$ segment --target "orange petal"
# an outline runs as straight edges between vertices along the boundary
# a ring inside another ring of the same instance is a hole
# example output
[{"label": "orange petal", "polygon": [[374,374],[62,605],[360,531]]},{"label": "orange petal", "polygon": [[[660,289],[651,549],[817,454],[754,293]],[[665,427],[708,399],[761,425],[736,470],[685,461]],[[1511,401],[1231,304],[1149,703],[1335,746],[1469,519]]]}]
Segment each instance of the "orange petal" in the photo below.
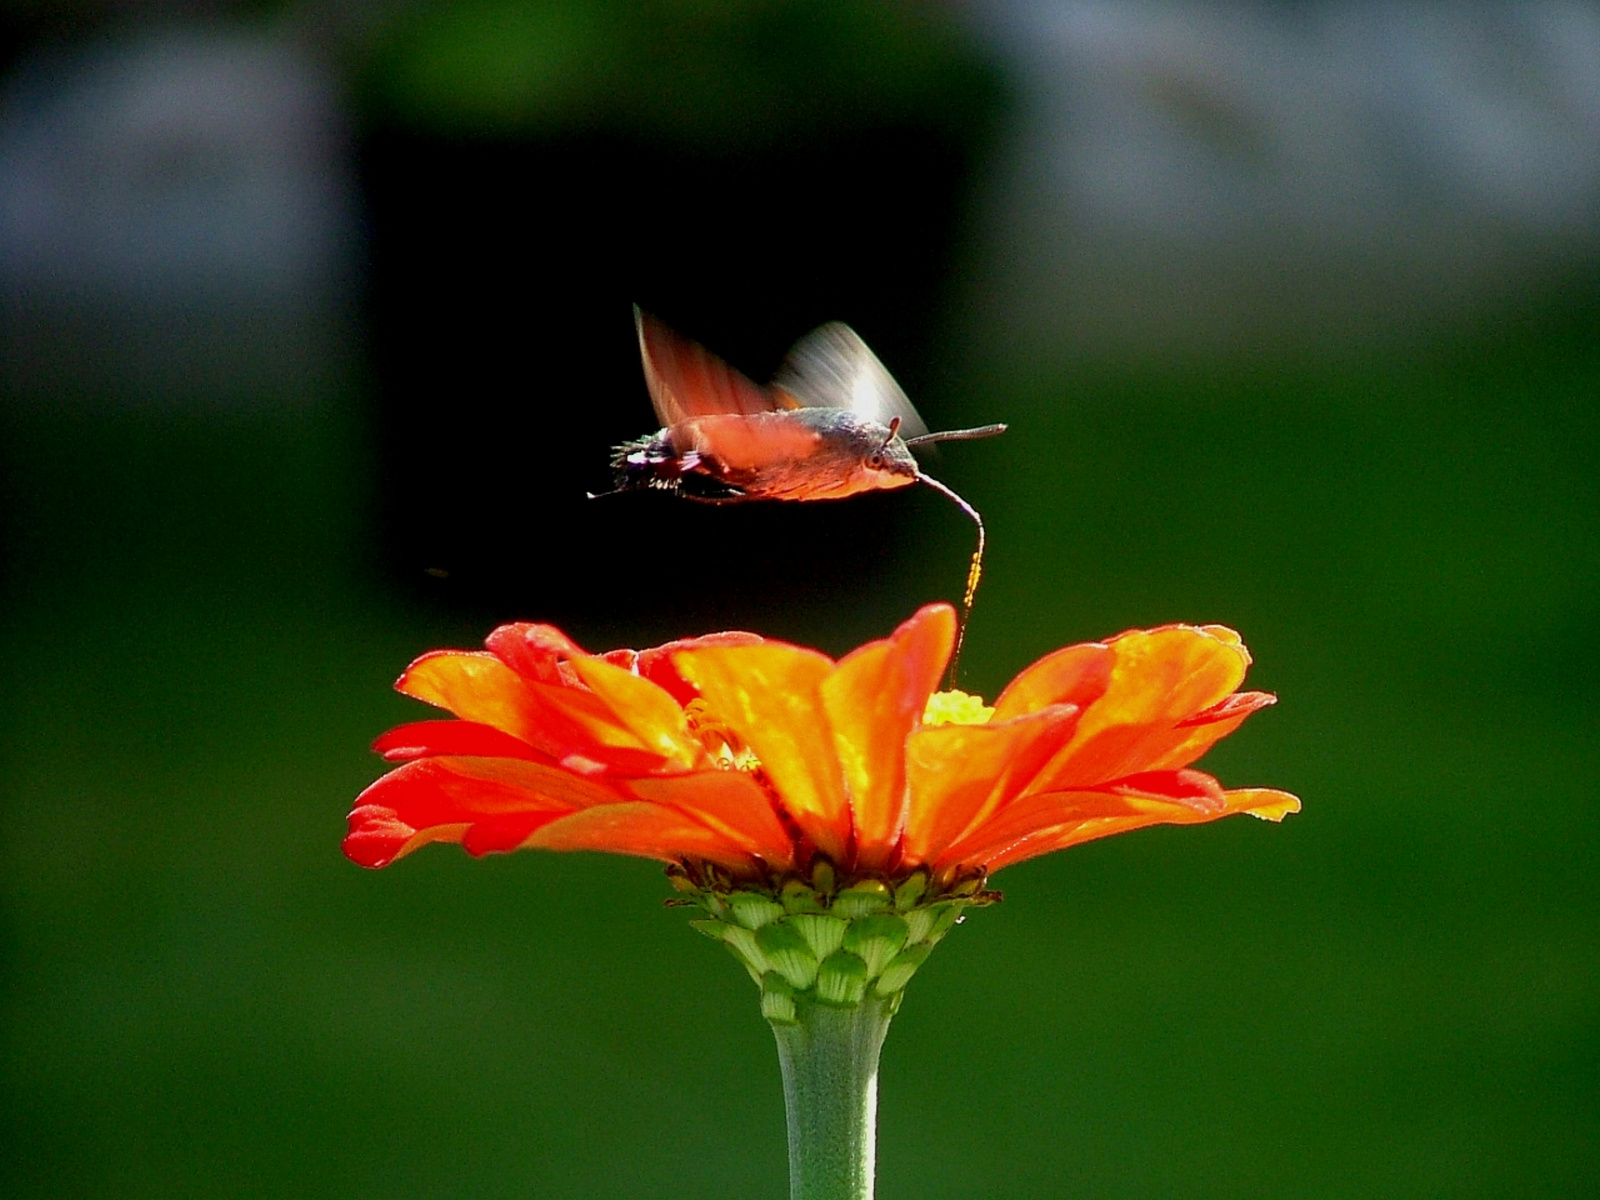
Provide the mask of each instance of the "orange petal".
[{"label": "orange petal", "polygon": [[1045,656],[1019,673],[995,701],[994,720],[1005,720],[1036,711],[1052,704],[1071,704],[1083,710],[1103,696],[1109,683],[1114,654],[1108,645],[1098,643],[1085,643],[1066,647]]},{"label": "orange petal", "polygon": [[1236,690],[1244,678],[1250,659],[1236,633],[1221,626],[1196,627],[1177,625],[1147,631],[1135,630],[1110,639],[1108,645],[1115,655],[1106,694],[1086,715],[1085,724],[1089,731],[1101,726],[1184,720],[1220,702]]},{"label": "orange petal", "polygon": [[1058,790],[1097,784],[1141,771],[1185,765],[1226,732],[1180,725],[1227,698],[1241,683],[1250,658],[1231,630],[1215,627],[1167,626],[1158,630],[1125,632],[1107,643],[1114,656],[1106,694],[1087,708],[1071,743],[1043,770],[1033,786],[1038,790]]},{"label": "orange petal", "polygon": [[584,689],[534,682],[520,675],[491,653],[445,651],[422,656],[411,665],[395,686],[404,693],[454,712],[457,716],[490,725],[520,739],[558,760],[575,754],[604,765],[611,749],[626,751],[626,769],[640,769],[637,751],[647,751],[659,762],[659,750],[638,738],[614,713],[602,698]]},{"label": "orange petal", "polygon": [[759,869],[749,854],[721,834],[675,808],[646,801],[630,801],[585,809],[548,823],[532,833],[523,843],[524,847],[564,851],[589,850],[637,856],[671,862],[686,859],[697,859],[717,864],[738,873],[753,874]]},{"label": "orange petal", "polygon": [[703,646],[759,645],[764,639],[759,635],[737,631],[728,631],[689,639],[683,639],[643,651],[638,654],[635,667],[636,673],[668,691],[680,705],[685,705],[698,696],[696,689],[680,675],[672,657],[676,652]]},{"label": "orange petal", "polygon": [[935,870],[942,872],[956,867],[998,869],[995,865],[1011,847],[1028,840],[1044,842],[1064,828],[1075,826],[1089,820],[1136,816],[1143,812],[1134,798],[1102,790],[1064,790],[1044,793],[1033,793],[1016,799],[959,842],[940,850],[935,859]]},{"label": "orange petal", "polygon": [[[1013,838],[1027,821],[1017,820],[1009,829],[997,824],[980,832],[986,837],[994,835],[987,845],[974,844],[960,848],[938,864],[941,870],[958,865],[985,865],[990,872],[1040,855],[1099,838],[1157,824],[1198,824],[1245,812],[1274,822],[1300,809],[1300,801],[1291,794],[1271,789],[1240,789],[1224,792],[1222,805],[1207,810],[1164,797],[1094,793],[1062,794],[1056,822],[1048,819],[1049,796],[1029,797],[1017,804],[1041,801],[1035,814],[1016,814],[1046,818],[1032,830]],[[1086,798],[1097,794],[1105,798],[1097,805],[1087,802]]]},{"label": "orange petal", "polygon": [[945,603],[923,607],[888,638],[862,646],[841,660],[820,686],[823,707],[831,727],[834,748],[849,792],[856,842],[856,864],[863,869],[880,869],[888,863],[905,822],[907,795],[905,758],[907,738],[919,722],[952,652],[956,630],[955,610]]},{"label": "orange petal", "polygon": [[685,767],[694,766],[705,758],[703,748],[689,731],[681,706],[669,693],[651,681],[597,658],[579,657],[571,660],[569,665],[586,686],[603,701],[639,742],[650,749]]},{"label": "orange petal", "polygon": [[678,808],[724,837],[727,841],[776,870],[789,870],[795,865],[793,841],[781,823],[766,792],[746,773],[728,770],[709,770],[684,775],[651,777],[631,780],[627,790],[644,799]]},{"label": "orange petal", "polygon": [[1011,720],[975,725],[952,724],[916,729],[907,741],[909,811],[902,846],[902,864],[911,867],[935,857],[941,848],[951,845],[1012,797],[1069,738],[1081,714],[1073,705],[1051,705]]},{"label": "orange petal", "polygon": [[496,656],[487,652],[438,651],[425,654],[410,664],[394,686],[400,692],[449,711],[462,718],[486,724],[518,737],[528,730],[524,707],[525,685],[523,679]]},{"label": "orange petal", "polygon": [[1238,729],[1249,715],[1277,702],[1276,695],[1259,692],[1241,692],[1234,694],[1196,715],[1180,722],[1160,750],[1151,757],[1149,766],[1156,769],[1176,768],[1197,761],[1218,742]]},{"label": "orange petal", "polygon": [[758,645],[702,646],[675,653],[673,660],[683,678],[694,686],[712,709],[754,751],[785,808],[809,839],[837,862],[843,862],[849,840],[850,818],[842,776],[818,688],[834,667],[832,661],[820,653],[771,640]]},{"label": "orange petal", "polygon": [[475,826],[485,825],[481,839],[498,843],[493,828],[515,830],[514,845],[539,825],[580,807],[615,802],[622,797],[611,787],[541,763],[512,759],[434,757],[410,762],[378,779],[357,798],[344,844],[345,854],[363,866],[380,867],[431,841],[463,841]]}]

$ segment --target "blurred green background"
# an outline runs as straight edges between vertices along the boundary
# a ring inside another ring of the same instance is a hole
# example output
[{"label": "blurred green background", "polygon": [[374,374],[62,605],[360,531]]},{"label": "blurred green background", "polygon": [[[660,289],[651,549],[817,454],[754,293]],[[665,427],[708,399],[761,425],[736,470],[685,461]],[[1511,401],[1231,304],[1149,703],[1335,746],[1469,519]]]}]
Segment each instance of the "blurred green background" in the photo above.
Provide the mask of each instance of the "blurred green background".
[{"label": "blurred green background", "polygon": [[[333,133],[299,161],[350,181],[283,236],[325,223],[331,263],[277,284],[151,289],[161,261],[63,286],[69,267],[36,266],[9,191],[0,503],[0,854],[0,1192],[7,1196],[782,1197],[786,1164],[777,1062],[744,973],[671,910],[658,866],[611,857],[426,851],[380,874],[358,871],[337,852],[350,799],[380,771],[369,739],[422,710],[388,691],[401,666],[425,648],[474,645],[499,620],[554,619],[595,650],[738,625],[843,652],[960,585],[971,529],[936,496],[894,495],[844,505],[710,512],[639,496],[586,508],[612,440],[647,431],[627,304],[641,298],[757,376],[811,323],[853,320],[937,426],[1006,419],[1006,438],[946,449],[936,470],[986,513],[992,548],[964,663],[967,686],[989,695],[1055,645],[1172,620],[1238,627],[1257,657],[1250,683],[1281,697],[1206,761],[1227,783],[1292,789],[1306,809],[1279,827],[1243,820],[1113,838],[1004,872],[1005,903],[971,917],[919,974],[887,1043],[880,1080],[880,1197],[1572,1197],[1600,1167],[1600,803],[1600,417],[1600,293],[1592,254],[1519,228],[1504,289],[1469,305],[1413,305],[1321,342],[1272,315],[1199,352],[1151,318],[1114,347],[1046,337],[1075,300],[1008,287],[1007,260],[1032,254],[1006,214],[1007,153],[1042,101],[984,21],[998,6],[480,3],[470,5],[219,9],[203,36],[290,45],[326,72]],[[86,6],[7,17],[9,164],[25,163],[39,88],[141,53],[172,29]],[[190,150],[161,168],[235,212],[214,161]],[[578,173],[592,182],[528,228],[520,213]],[[1289,252],[1243,241],[1227,252],[1270,275]],[[846,176],[910,145],[905,162],[857,193]],[[1201,141],[1229,122],[1201,103]],[[733,191],[737,224],[705,197]],[[803,201],[766,203],[791,178]],[[588,226],[594,195],[621,191]]]}]

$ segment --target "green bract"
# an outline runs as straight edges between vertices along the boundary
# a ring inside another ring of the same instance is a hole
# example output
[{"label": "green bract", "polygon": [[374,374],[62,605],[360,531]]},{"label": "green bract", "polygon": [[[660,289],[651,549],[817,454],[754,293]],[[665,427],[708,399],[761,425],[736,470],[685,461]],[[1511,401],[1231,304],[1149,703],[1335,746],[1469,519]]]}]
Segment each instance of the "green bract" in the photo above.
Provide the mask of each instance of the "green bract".
[{"label": "green bract", "polygon": [[837,887],[832,864],[818,859],[807,879],[789,875],[764,886],[730,881],[712,869],[669,868],[668,875],[684,897],[676,903],[699,907],[706,915],[690,925],[728,947],[761,989],[761,1014],[774,1025],[793,1025],[807,1003],[849,1009],[870,998],[887,1003],[890,1015],[898,1009],[904,988],[935,946],[969,909],[998,902],[1000,893],[984,890],[982,877],[972,877],[940,892],[933,889],[924,870],[891,882],[875,878],[858,879]]}]

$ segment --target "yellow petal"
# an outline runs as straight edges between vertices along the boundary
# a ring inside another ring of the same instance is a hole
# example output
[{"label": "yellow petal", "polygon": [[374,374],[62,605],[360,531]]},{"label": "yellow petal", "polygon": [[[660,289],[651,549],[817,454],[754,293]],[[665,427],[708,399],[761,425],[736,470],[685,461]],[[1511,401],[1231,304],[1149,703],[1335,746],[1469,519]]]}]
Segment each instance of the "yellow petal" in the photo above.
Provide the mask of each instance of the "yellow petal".
[{"label": "yellow petal", "polygon": [[696,647],[673,654],[673,662],[682,676],[695,686],[718,718],[732,728],[756,755],[783,805],[807,836],[836,862],[844,862],[850,835],[850,817],[844,783],[818,688],[835,665],[824,654],[778,642],[764,642],[757,645]]},{"label": "yellow petal", "polygon": [[899,627],[889,638],[865,645],[844,658],[819,686],[833,741],[849,793],[855,834],[857,866],[867,870],[881,869],[891,857],[905,821],[907,789],[905,764],[907,739],[920,720],[952,651],[956,630],[955,612],[949,605],[928,605]]},{"label": "yellow petal", "polygon": [[689,731],[682,709],[669,693],[654,683],[597,657],[584,656],[571,658],[568,663],[587,687],[603,701],[641,744],[686,767],[695,765],[702,760],[702,747]]}]

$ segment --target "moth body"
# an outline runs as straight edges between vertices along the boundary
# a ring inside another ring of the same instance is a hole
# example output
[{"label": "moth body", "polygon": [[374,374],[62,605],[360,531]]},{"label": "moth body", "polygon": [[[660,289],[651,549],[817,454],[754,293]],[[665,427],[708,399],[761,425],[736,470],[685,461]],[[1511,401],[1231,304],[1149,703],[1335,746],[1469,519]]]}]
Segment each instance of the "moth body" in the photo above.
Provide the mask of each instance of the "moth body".
[{"label": "moth body", "polygon": [[659,490],[704,503],[721,504],[760,500],[810,501],[835,499],[922,482],[953,500],[977,525],[977,546],[969,568],[957,638],[949,669],[952,685],[981,570],[985,536],[980,513],[946,485],[922,472],[911,451],[935,442],[984,438],[1006,431],[1002,423],[931,434],[900,387],[858,335],[842,323],[825,324],[796,343],[769,386],[757,385],[712,353],[635,308],[636,326],[646,382],[660,430],[613,448],[614,491]]},{"label": "moth body", "polygon": [[648,437],[617,446],[612,459],[617,491],[655,488],[705,503],[728,503],[749,500],[809,500],[840,499],[866,491],[905,487],[917,481],[918,465],[902,439],[886,425],[840,409],[806,408],[749,414],[711,414],[687,418]]}]

